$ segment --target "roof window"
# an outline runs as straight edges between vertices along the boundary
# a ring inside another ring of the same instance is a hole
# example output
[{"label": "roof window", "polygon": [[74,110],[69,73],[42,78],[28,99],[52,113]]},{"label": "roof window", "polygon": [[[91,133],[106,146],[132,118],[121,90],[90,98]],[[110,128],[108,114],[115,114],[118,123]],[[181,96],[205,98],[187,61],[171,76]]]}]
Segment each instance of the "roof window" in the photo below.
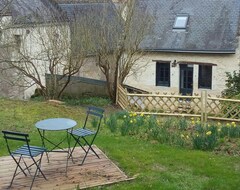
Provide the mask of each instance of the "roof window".
[{"label": "roof window", "polygon": [[189,15],[177,15],[175,19],[175,20],[174,24],[173,29],[186,29],[188,20],[189,19]]}]

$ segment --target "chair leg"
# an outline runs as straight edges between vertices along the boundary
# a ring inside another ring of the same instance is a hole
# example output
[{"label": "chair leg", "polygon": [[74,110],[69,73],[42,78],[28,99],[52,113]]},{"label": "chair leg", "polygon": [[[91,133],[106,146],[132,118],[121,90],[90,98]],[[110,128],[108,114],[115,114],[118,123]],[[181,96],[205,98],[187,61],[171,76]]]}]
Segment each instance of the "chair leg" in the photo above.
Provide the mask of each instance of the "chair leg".
[{"label": "chair leg", "polygon": [[29,169],[33,164],[29,166],[28,167],[23,157],[22,159],[25,166],[25,169],[23,170],[27,170],[29,174],[30,176],[31,174],[31,173]]},{"label": "chair leg", "polygon": [[47,180],[46,176],[44,174],[40,168],[43,154],[42,152],[40,159],[37,161],[32,157],[31,158],[36,166],[37,167],[34,175],[32,181],[30,188],[30,190],[31,190],[34,182],[37,175],[38,171],[41,173],[45,180]]},{"label": "chair leg", "polygon": [[[75,143],[73,149],[72,149],[69,157],[69,159],[71,155],[72,157],[72,154],[77,144],[84,150],[85,154],[84,158],[83,159],[81,164],[79,165],[83,165],[84,162],[90,150],[100,159],[99,155],[98,155],[92,147],[92,143],[94,142],[95,139],[95,135],[93,138],[91,142],[91,143],[87,143],[89,142],[83,137],[79,137],[78,138],[73,135],[72,135],[75,141]],[[86,150],[80,141],[81,138],[83,139],[85,143],[88,147]]]},{"label": "chair leg", "polygon": [[15,157],[11,155],[11,156],[17,165],[15,169],[15,172],[14,173],[11,181],[9,187],[11,187],[14,179],[17,174],[16,174],[19,167],[22,172],[22,174],[23,172],[26,177],[27,175],[24,171],[24,169],[20,166],[20,162],[22,158],[20,155],[18,162]]},{"label": "chair leg", "polygon": [[94,139],[90,142],[92,143],[88,143],[88,142],[83,136],[83,139],[85,142],[89,147],[89,150],[90,148],[92,152],[100,159],[99,155],[98,155],[92,147],[92,145],[94,141]]},{"label": "chair leg", "polygon": [[70,155],[69,153],[68,160],[71,156],[73,159],[73,156],[72,156],[74,149],[75,151],[76,146],[78,143],[79,138],[76,138],[74,135],[73,137],[75,141],[75,143],[72,150],[70,150]]},{"label": "chair leg", "polygon": [[[34,161],[36,160],[32,157],[31,157],[33,161],[37,168],[36,171],[39,171],[45,179],[46,180],[48,179],[46,177],[40,168],[41,163],[43,155],[43,153],[42,153],[40,159],[38,161]],[[37,162],[38,162],[38,163],[37,164]]]},{"label": "chair leg", "polygon": [[87,144],[88,148],[86,151],[84,148],[84,146],[83,148],[80,144],[80,146],[84,149],[85,152],[85,155],[83,159],[81,164],[79,165],[83,165],[84,162],[90,150],[100,159],[99,155],[96,153],[92,147],[92,144],[94,140],[94,137],[93,139],[90,144],[89,142],[88,144],[88,141],[83,137],[82,137],[86,144]]}]

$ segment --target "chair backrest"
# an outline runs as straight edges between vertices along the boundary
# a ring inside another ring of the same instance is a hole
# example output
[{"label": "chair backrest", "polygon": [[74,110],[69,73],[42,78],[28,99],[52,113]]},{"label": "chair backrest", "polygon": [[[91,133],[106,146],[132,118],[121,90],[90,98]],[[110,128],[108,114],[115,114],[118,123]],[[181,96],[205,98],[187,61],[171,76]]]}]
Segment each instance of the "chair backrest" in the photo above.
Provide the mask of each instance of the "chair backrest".
[{"label": "chair backrest", "polygon": [[[84,127],[82,128],[86,128],[87,127],[87,123],[91,122],[94,126],[95,128],[96,126],[96,131],[98,132],[100,127],[102,118],[103,118],[104,110],[104,109],[92,106],[89,106],[87,111],[87,115],[85,120]],[[94,120],[89,121],[90,116],[91,117],[93,116],[92,120],[93,119]]]},{"label": "chair backrest", "polygon": [[29,138],[29,134],[17,132],[3,130],[2,133],[4,134],[3,136],[6,142],[7,147],[9,154],[12,154],[12,151],[11,146],[9,141],[16,141],[20,142],[19,141],[26,144],[28,148],[30,156],[31,154],[31,152],[29,146],[30,139]]}]

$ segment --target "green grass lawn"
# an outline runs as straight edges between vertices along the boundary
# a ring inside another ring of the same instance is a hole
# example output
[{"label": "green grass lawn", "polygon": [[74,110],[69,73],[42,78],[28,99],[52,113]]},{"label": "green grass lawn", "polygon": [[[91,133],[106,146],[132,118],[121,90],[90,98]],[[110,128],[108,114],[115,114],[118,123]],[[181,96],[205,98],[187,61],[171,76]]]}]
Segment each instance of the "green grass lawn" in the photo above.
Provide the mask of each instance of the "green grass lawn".
[{"label": "green grass lawn", "polygon": [[[125,173],[131,177],[136,176],[135,180],[108,186],[101,187],[100,189],[143,189],[141,190],[152,189],[190,189],[188,190],[197,189],[215,190],[240,189],[240,160],[239,156],[232,156],[216,155],[210,152],[197,151],[164,145],[154,141],[150,142],[127,136],[122,136],[110,133],[107,129],[103,127],[100,132],[95,144],[103,150]],[[32,144],[40,145],[41,143],[38,133],[34,125],[37,121],[52,117],[65,117],[74,119],[81,125],[85,117],[85,108],[80,106],[55,105],[47,102],[19,101],[0,99],[0,130],[4,129],[20,131],[29,133]],[[0,156],[8,155],[2,135],[0,137]],[[53,139],[65,134],[59,133],[55,134],[51,134]],[[107,113],[112,112],[113,108],[106,107]],[[92,189],[99,189],[98,187]]]}]

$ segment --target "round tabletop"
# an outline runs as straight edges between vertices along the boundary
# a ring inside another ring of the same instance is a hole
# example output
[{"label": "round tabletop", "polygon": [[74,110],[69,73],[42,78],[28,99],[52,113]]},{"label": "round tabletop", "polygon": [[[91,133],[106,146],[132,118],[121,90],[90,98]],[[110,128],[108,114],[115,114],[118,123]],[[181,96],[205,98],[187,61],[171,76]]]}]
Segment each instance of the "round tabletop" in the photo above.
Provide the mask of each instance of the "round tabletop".
[{"label": "round tabletop", "polygon": [[52,118],[43,120],[40,121],[35,124],[36,128],[43,130],[50,130],[54,131],[59,130],[66,130],[72,128],[77,125],[77,122],[71,119],[65,118]]}]

